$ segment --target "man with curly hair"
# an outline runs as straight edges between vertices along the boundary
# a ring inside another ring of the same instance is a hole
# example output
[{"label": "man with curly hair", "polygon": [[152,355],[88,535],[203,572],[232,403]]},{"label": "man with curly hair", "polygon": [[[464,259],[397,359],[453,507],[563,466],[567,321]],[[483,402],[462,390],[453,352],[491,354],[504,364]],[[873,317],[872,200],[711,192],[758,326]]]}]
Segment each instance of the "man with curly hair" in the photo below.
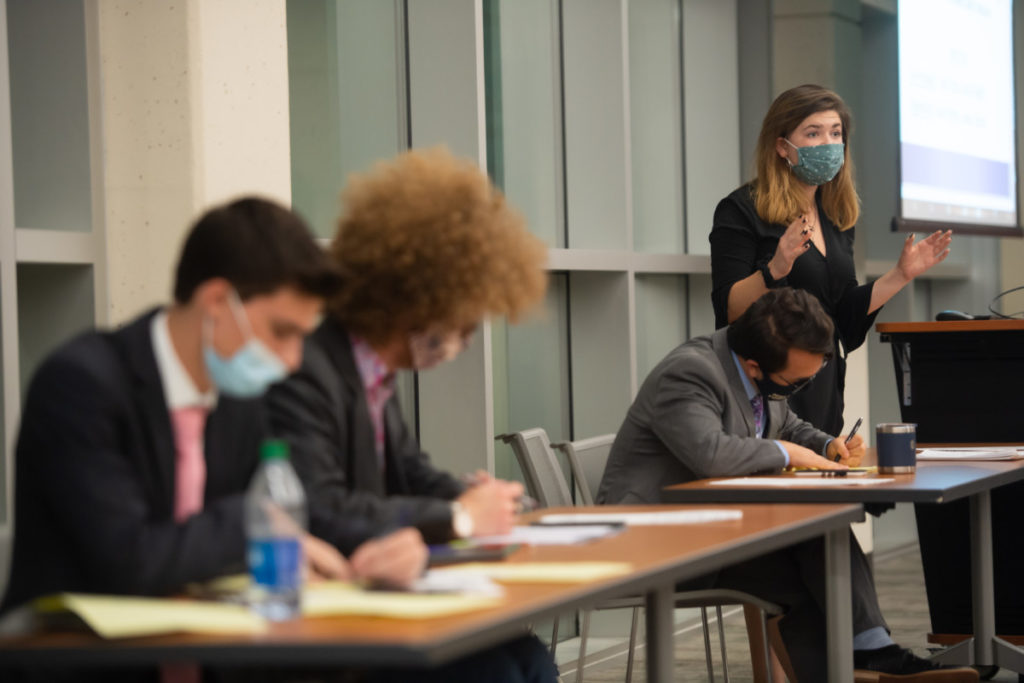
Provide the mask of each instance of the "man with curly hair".
[{"label": "man with curly hair", "polygon": [[[346,551],[368,538],[406,524],[418,528],[428,543],[439,543],[466,536],[507,532],[513,525],[523,486],[478,473],[471,486],[434,467],[404,422],[394,390],[394,373],[402,368],[423,371],[451,359],[468,346],[474,330],[487,315],[504,315],[514,320],[542,297],[546,287],[545,246],[529,233],[521,216],[473,163],[455,158],[444,149],[408,152],[351,179],[343,197],[345,208],[330,252],[343,277],[339,291],[329,302],[324,320],[306,341],[301,369],[267,394],[273,430],[292,444],[292,460],[310,499],[310,530]],[[550,657],[535,638],[525,638],[505,646],[519,670],[504,672],[515,680],[550,681],[557,675]],[[497,680],[482,671],[479,680]]]}]

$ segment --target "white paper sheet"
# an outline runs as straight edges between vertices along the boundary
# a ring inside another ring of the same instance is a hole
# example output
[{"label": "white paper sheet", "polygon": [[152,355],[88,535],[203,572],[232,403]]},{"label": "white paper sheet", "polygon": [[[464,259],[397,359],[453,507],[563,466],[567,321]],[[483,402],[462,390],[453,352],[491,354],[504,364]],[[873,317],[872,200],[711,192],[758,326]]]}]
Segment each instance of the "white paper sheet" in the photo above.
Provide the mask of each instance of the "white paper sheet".
[{"label": "white paper sheet", "polygon": [[849,486],[869,486],[895,482],[894,478],[860,478],[838,477],[806,478],[788,477],[745,477],[741,478],[726,479],[709,482],[710,485],[792,488],[840,487]]},{"label": "white paper sheet", "polygon": [[622,524],[634,526],[690,524],[741,520],[743,515],[741,510],[697,509],[693,510],[683,510],[648,512],[634,512],[626,513],[604,512],[543,515],[540,520],[542,524],[577,524],[588,523]]},{"label": "white paper sheet", "polygon": [[1014,460],[1024,459],[1024,454],[1018,447],[987,447],[983,448],[930,448],[917,451],[917,460],[934,461],[980,460],[985,461]]},{"label": "white paper sheet", "polygon": [[535,545],[566,545],[579,544],[607,536],[616,533],[618,529],[614,526],[606,523],[596,523],[592,524],[555,526],[516,526],[509,534],[477,537],[472,538],[473,543],[480,545],[508,545],[512,544]]}]

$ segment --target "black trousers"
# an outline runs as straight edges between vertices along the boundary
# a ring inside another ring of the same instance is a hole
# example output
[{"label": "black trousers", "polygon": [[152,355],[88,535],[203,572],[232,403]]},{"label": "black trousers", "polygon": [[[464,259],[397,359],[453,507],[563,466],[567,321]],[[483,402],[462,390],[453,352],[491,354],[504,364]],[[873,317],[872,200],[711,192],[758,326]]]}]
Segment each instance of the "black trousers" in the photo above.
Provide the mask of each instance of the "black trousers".
[{"label": "black trousers", "polygon": [[[815,539],[726,568],[717,573],[678,586],[678,590],[694,590],[716,588],[739,590],[779,605],[786,611],[779,623],[780,632],[796,675],[800,681],[827,681],[826,616],[824,539]],[[879,607],[873,577],[865,556],[851,531],[850,535],[851,595],[854,635],[878,626],[888,629]]]}]

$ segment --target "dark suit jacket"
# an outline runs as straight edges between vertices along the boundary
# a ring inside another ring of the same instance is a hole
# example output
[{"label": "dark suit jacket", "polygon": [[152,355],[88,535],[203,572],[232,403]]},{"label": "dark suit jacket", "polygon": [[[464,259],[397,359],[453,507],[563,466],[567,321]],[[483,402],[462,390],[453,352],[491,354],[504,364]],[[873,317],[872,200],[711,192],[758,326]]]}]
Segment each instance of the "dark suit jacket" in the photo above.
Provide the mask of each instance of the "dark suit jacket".
[{"label": "dark suit jacket", "polygon": [[382,474],[375,448],[375,437],[362,380],[356,365],[347,331],[330,315],[306,341],[301,369],[286,381],[272,388],[267,397],[272,431],[291,443],[293,464],[303,482],[309,500],[311,532],[334,543],[345,553],[367,538],[401,526],[417,526],[428,542],[443,542],[452,538],[450,502],[465,489],[454,477],[433,467],[402,419],[398,400],[394,396],[385,406],[385,466]]},{"label": "dark suit jacket", "polygon": [[16,448],[14,545],[11,576],[3,608],[58,590],[153,595],[179,591],[186,582],[199,581],[244,568],[243,494],[258,461],[258,445],[265,428],[259,401],[240,401],[221,396],[206,425],[205,448],[207,475],[204,510],[180,524],[174,522],[175,455],[172,428],[149,332],[154,310],[115,332],[88,332],[63,345],[42,364],[29,386]]},{"label": "dark suit jacket", "polygon": [[598,503],[659,503],[662,487],[703,478],[745,475],[760,471],[777,470],[785,465],[785,457],[772,440],[787,440],[821,453],[830,436],[796,417],[785,401],[767,401],[769,421],[765,438],[756,438],[753,412],[737,368],[726,341],[726,331],[725,327],[712,335],[691,339],[675,349],[653,369],[642,385],[614,441],[597,496]]}]

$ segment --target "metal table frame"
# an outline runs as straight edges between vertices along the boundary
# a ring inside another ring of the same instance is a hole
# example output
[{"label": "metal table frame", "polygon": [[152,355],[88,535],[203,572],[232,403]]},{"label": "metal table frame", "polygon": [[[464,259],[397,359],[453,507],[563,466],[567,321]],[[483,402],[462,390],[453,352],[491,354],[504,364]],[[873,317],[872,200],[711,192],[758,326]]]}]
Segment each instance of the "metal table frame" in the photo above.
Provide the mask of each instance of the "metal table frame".
[{"label": "metal table frame", "polygon": [[973,637],[947,649],[932,658],[942,663],[983,666],[997,666],[1024,674],[1024,649],[997,637],[995,631],[994,585],[990,493],[992,489],[1024,479],[1024,461],[1005,462],[919,462],[916,475],[878,475],[897,479],[895,483],[876,486],[863,486],[815,488],[763,488],[715,486],[704,488],[690,488],[693,484],[671,487],[663,491],[663,500],[675,503],[714,502],[747,503],[760,502],[813,503],[833,502],[888,503],[944,503],[967,497],[970,505],[970,534],[971,544]]}]

